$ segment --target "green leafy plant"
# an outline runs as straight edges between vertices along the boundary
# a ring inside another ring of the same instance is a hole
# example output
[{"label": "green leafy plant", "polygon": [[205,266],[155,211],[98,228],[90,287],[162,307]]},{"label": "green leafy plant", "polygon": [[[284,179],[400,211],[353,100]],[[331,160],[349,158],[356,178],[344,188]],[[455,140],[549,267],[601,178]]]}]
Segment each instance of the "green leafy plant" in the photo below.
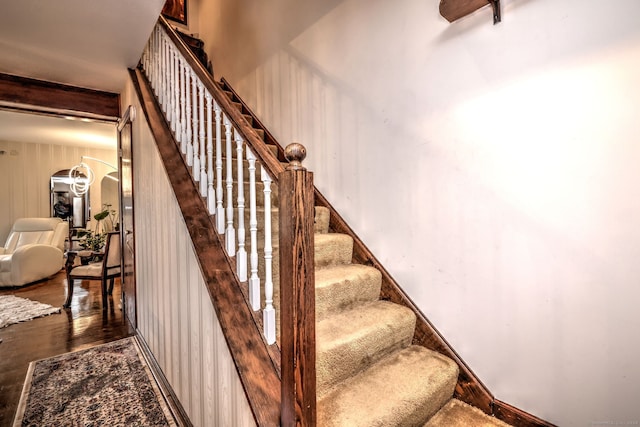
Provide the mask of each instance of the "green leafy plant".
[{"label": "green leafy plant", "polygon": [[95,214],[93,217],[96,221],[93,230],[82,230],[78,231],[77,235],[79,239],[79,244],[83,249],[98,252],[102,250],[106,242],[107,232],[119,229],[118,228],[117,216],[115,210],[111,209],[111,205],[105,204],[107,205],[103,205],[103,210]]},{"label": "green leafy plant", "polygon": [[84,249],[96,252],[100,251],[104,246],[106,242],[106,233],[99,233],[95,234],[89,230],[81,230],[78,232],[79,242],[80,246]]}]

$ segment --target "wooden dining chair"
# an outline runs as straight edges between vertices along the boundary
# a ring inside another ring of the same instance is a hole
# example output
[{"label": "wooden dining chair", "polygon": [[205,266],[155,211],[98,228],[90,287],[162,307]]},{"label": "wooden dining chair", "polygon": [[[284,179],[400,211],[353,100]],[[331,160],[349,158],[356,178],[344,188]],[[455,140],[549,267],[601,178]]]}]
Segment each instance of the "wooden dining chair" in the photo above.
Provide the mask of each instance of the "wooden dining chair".
[{"label": "wooden dining chair", "polygon": [[[66,301],[63,306],[66,308],[70,307],[73,294],[73,282],[75,279],[90,280],[101,280],[103,310],[107,308],[107,295],[112,294],[115,278],[121,275],[121,256],[120,233],[116,231],[107,233],[106,243],[104,253],[101,261],[90,263],[86,265],[75,265],[75,259],[78,254],[75,250],[67,252],[67,260],[65,264],[68,288]],[[107,280],[109,280],[109,286],[107,289]]]}]

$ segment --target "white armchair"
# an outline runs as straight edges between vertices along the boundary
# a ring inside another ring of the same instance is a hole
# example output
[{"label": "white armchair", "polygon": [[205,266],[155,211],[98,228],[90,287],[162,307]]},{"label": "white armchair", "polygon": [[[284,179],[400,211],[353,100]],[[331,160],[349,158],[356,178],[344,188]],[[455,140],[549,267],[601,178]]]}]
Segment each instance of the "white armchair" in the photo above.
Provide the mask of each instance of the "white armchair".
[{"label": "white armchair", "polygon": [[47,278],[60,271],[63,266],[64,250],[64,241],[68,234],[68,223],[58,218],[23,218],[16,220],[4,246],[0,250],[0,287],[19,286]]}]

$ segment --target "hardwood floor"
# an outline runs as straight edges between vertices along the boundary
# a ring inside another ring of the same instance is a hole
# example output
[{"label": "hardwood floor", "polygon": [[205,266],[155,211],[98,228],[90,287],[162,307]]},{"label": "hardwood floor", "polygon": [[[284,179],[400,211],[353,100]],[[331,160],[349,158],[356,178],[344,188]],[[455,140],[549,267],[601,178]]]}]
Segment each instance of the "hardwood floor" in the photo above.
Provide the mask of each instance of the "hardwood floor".
[{"label": "hardwood floor", "polygon": [[[109,298],[109,309],[102,311],[100,281],[75,281],[73,299],[70,309],[62,309],[60,313],[9,326],[0,330],[0,418],[0,427],[11,426],[19,400],[28,366],[32,361],[86,348],[133,335],[134,331],[120,309],[120,280],[116,279],[113,296]],[[0,295],[14,295],[61,307],[65,300],[66,292],[66,279],[64,273],[60,272],[49,280],[20,288],[0,288]]]}]

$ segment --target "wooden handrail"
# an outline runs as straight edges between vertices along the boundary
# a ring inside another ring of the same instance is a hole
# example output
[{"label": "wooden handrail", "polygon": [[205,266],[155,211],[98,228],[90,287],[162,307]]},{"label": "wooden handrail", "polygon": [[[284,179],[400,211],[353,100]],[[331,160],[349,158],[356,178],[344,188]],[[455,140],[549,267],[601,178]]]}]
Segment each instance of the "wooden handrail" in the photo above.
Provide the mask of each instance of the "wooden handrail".
[{"label": "wooden handrail", "polygon": [[242,136],[246,144],[251,147],[252,152],[256,156],[272,178],[275,183],[279,174],[285,169],[266,146],[252,127],[243,116],[241,112],[234,107],[231,102],[214,81],[212,77],[197,59],[193,53],[170,25],[165,18],[161,16],[158,21],[165,30],[167,34],[203,84]]}]

